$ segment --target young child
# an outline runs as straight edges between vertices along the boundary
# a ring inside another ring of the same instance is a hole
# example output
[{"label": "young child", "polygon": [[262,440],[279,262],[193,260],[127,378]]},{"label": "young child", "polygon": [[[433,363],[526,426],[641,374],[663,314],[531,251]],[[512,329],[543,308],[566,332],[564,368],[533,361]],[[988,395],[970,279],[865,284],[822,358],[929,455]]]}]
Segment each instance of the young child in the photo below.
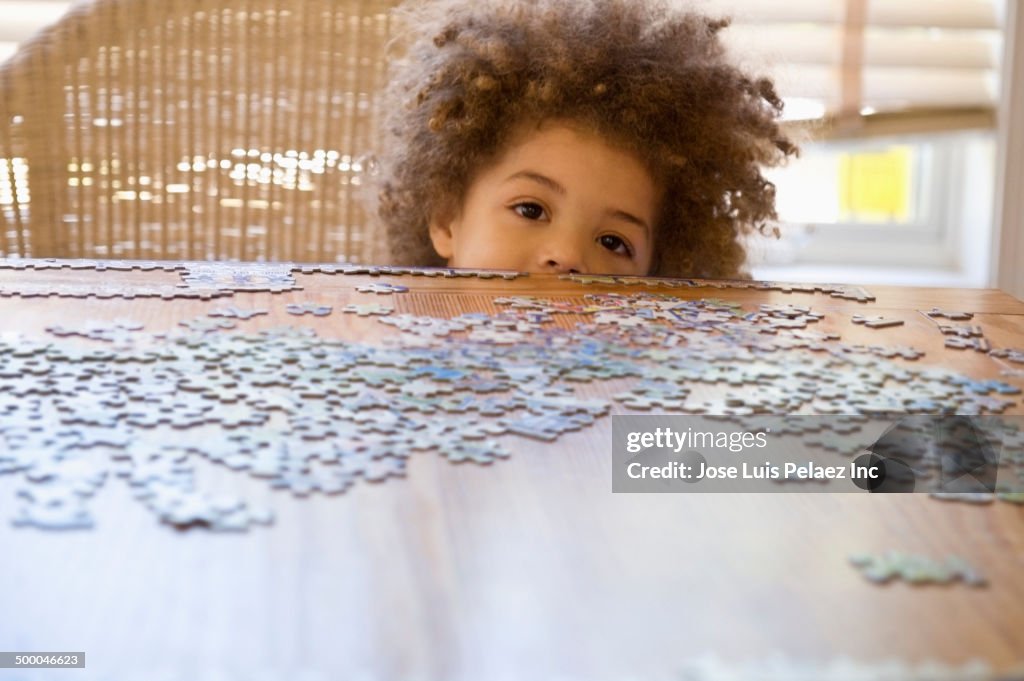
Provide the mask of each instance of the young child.
[{"label": "young child", "polygon": [[674,8],[660,0],[419,0],[406,5],[401,15],[412,36],[383,102],[389,112],[380,156],[378,212],[386,227],[395,264],[508,269],[532,272],[619,274],[717,278],[743,276],[744,252],[740,237],[753,230],[772,232],[767,223],[775,218],[774,186],[761,175],[760,167],[777,165],[798,150],[776,124],[783,105],[769,80],[750,77],[729,62],[717,35],[728,23]]}]

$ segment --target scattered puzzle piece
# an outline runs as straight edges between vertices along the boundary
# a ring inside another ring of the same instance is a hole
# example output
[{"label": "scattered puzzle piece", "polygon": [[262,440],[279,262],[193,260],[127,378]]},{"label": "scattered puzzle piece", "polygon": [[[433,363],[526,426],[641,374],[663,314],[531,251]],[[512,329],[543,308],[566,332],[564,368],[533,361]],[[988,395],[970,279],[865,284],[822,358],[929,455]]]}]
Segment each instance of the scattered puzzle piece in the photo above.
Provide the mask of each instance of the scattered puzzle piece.
[{"label": "scattered puzzle piece", "polygon": [[245,320],[251,319],[253,317],[262,315],[266,315],[270,312],[265,309],[254,309],[246,310],[233,306],[226,306],[214,310],[209,313],[209,317],[220,317]]},{"label": "scattered puzzle piece", "polygon": [[980,352],[988,353],[991,349],[990,343],[984,338],[967,338],[959,336],[953,336],[951,337],[946,337],[944,343],[945,347],[958,350],[971,349]]},{"label": "scattered puzzle piece", "polygon": [[884,328],[903,325],[905,321],[897,319],[885,318],[881,316],[873,316],[853,315],[851,321],[855,324],[861,324],[870,328]]},{"label": "scattered puzzle piece", "polygon": [[989,351],[989,355],[994,357],[1006,359],[1011,362],[1019,364],[1024,364],[1024,350],[1009,348],[1001,348],[999,349],[992,349]]},{"label": "scattered puzzle piece", "polygon": [[939,325],[939,330],[945,335],[951,335],[963,338],[980,338],[984,335],[980,326],[976,325],[951,325]]},{"label": "scattered puzzle piece", "polygon": [[313,303],[291,303],[286,306],[286,311],[290,314],[298,316],[309,314],[315,316],[328,316],[332,311],[332,306]]},{"label": "scattered puzzle piece", "polygon": [[733,660],[725,661],[706,655],[697,659],[686,662],[679,677],[680,681],[1019,681],[1021,673],[997,674],[985,663],[978,660],[961,665],[952,665],[935,660],[915,660],[911,662],[889,658],[883,661],[869,660],[856,660],[844,657],[823,661],[817,654],[810,658],[798,659],[775,655],[749,660],[739,663]]},{"label": "scattered puzzle piece", "polygon": [[878,583],[884,583],[897,579],[916,585],[931,584],[947,584],[959,580],[970,586],[981,587],[987,584],[986,579],[963,559],[957,556],[950,556],[942,562],[920,555],[894,551],[890,551],[882,555],[860,554],[850,556],[850,563],[860,570],[867,580]]},{"label": "scattered puzzle piece", "polygon": [[364,293],[372,293],[385,295],[389,295],[395,293],[404,292],[408,292],[408,287],[382,282],[357,287],[357,291]]},{"label": "scattered puzzle piece", "polygon": [[924,313],[931,318],[945,318],[954,321],[963,321],[973,319],[973,314],[968,312],[952,311],[945,311],[938,308],[934,308]]},{"label": "scattered puzzle piece", "polygon": [[373,315],[388,315],[392,313],[394,309],[393,307],[381,305],[373,303],[367,304],[348,304],[343,308],[343,312],[356,314],[361,317],[365,317]]},{"label": "scattered puzzle piece", "polygon": [[197,319],[180,321],[179,325],[187,328],[191,331],[199,333],[207,333],[215,331],[232,329],[236,327],[236,323],[231,319],[220,319],[198,318]]}]

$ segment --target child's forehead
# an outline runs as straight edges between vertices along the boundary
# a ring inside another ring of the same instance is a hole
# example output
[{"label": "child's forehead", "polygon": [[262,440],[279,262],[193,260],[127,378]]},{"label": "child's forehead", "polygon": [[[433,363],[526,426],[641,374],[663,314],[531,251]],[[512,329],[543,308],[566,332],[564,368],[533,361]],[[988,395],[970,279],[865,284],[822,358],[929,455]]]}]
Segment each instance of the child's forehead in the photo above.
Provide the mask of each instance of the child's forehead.
[{"label": "child's forehead", "polygon": [[609,134],[597,126],[586,121],[568,117],[550,117],[541,119],[526,119],[509,128],[504,138],[492,154],[480,163],[473,174],[502,163],[528,161],[539,156],[549,159],[557,159],[560,153],[585,154],[589,152],[598,153],[611,153],[622,158],[625,164],[635,163],[642,167],[654,185],[662,187],[663,179],[648,158],[634,144],[630,144],[621,136]]},{"label": "child's forehead", "polygon": [[500,157],[523,147],[541,145],[549,143],[576,144],[584,146],[599,145],[640,158],[636,144],[631,144],[621,135],[615,135],[590,122],[578,118],[563,116],[552,116],[548,117],[524,119],[509,127],[497,147],[495,155]]}]

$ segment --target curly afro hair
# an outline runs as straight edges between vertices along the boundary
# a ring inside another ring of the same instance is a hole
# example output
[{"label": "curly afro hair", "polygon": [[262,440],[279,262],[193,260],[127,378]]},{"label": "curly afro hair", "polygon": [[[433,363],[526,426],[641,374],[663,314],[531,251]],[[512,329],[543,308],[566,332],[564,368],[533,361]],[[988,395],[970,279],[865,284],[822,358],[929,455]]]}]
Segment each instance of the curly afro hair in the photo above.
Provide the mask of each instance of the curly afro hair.
[{"label": "curly afro hair", "polygon": [[476,172],[500,155],[513,132],[523,123],[560,119],[580,124],[639,157],[664,191],[650,275],[717,278],[743,276],[745,254],[740,237],[750,231],[773,232],[775,187],[761,175],[761,167],[778,165],[798,150],[777,125],[783,104],[769,79],[750,77],[728,60],[718,34],[730,22],[671,7],[661,0],[413,0],[399,14],[409,29],[409,43],[381,103],[389,112],[379,158],[377,210],[386,227],[395,264],[429,266],[445,265],[432,248],[427,225],[434,214],[459,207]]}]

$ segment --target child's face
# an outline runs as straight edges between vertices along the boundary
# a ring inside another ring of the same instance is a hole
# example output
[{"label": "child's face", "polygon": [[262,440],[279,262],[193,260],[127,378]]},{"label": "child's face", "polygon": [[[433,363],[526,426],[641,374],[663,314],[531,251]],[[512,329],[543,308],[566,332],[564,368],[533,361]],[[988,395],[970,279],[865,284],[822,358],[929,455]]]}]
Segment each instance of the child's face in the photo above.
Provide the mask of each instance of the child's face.
[{"label": "child's face", "polygon": [[463,202],[454,216],[433,218],[429,229],[435,250],[452,267],[505,269],[533,272],[645,275],[651,266],[653,235],[661,193],[650,174],[636,156],[611,146],[595,134],[551,120],[541,125],[524,128],[494,162],[480,170],[471,181]]}]

